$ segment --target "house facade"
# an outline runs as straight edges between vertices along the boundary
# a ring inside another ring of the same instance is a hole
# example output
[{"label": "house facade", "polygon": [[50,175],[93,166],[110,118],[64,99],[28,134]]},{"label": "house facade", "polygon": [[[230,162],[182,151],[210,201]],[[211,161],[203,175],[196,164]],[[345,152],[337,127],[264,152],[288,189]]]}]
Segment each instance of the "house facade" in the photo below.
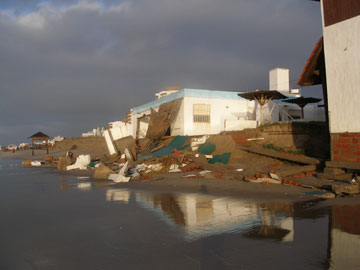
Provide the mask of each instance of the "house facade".
[{"label": "house facade", "polygon": [[328,118],[331,141],[331,160],[341,162],[360,163],[360,114],[358,96],[360,93],[360,0],[320,0],[321,8],[323,32],[323,38],[320,39],[312,53],[306,65],[298,83],[300,85],[313,85],[321,83],[323,86],[324,97],[327,101],[326,108],[328,112]]},{"label": "house facade", "polygon": [[159,111],[160,106],[171,102],[178,101],[178,109],[174,112],[173,120],[166,135],[172,136],[181,135],[186,135],[191,136],[209,134],[218,134],[224,131],[242,130],[246,128],[256,128],[257,124],[255,110],[255,102],[244,99],[238,96],[236,92],[195,89],[189,89],[185,88],[177,91],[153,101],[131,109],[132,135],[135,138],[144,138],[148,130],[151,116],[151,110]]}]

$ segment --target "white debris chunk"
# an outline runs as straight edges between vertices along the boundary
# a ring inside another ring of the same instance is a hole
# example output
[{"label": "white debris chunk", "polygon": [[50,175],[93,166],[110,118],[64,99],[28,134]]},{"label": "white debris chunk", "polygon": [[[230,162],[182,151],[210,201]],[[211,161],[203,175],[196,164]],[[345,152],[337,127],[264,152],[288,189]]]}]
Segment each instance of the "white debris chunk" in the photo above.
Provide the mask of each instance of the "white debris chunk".
[{"label": "white debris chunk", "polygon": [[41,162],[39,161],[31,161],[31,166],[38,167],[42,166],[41,165]]},{"label": "white debris chunk", "polygon": [[86,170],[87,168],[87,167],[91,161],[90,159],[90,155],[79,155],[76,160],[75,164],[67,166],[67,170],[71,170],[75,169]]}]

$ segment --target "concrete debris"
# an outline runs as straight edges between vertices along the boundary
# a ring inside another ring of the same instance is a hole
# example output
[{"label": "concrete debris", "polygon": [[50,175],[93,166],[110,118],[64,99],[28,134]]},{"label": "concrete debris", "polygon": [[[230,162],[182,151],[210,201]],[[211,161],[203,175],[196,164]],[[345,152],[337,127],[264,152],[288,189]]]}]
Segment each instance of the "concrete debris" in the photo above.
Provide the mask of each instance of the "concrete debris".
[{"label": "concrete debris", "polygon": [[212,172],[208,170],[204,170],[198,173],[201,175],[203,175],[211,173]]},{"label": "concrete debris", "polygon": [[262,178],[258,178],[254,180],[250,180],[251,183],[255,183],[268,184],[281,184],[281,181],[266,177]]},{"label": "concrete debris", "polygon": [[155,172],[162,170],[163,166],[161,163],[157,163],[159,164],[151,164],[147,166],[147,170],[146,172],[156,171]]},{"label": "concrete debris", "polygon": [[307,172],[312,172],[316,170],[316,166],[314,165],[309,165],[305,166],[287,167],[282,168],[284,169],[279,169],[276,174],[281,177],[285,177],[302,173]]},{"label": "concrete debris", "polygon": [[[204,136],[193,138],[187,136],[165,137],[161,139],[160,137],[168,123],[158,127],[155,124],[156,120],[153,116],[152,130],[148,134],[148,138],[134,140],[131,136],[116,141],[118,153],[111,155],[104,155],[91,159],[89,155],[80,155],[75,159],[73,153],[68,152],[66,157],[61,157],[57,160],[51,156],[47,156],[44,162],[27,160],[22,162],[23,166],[40,166],[50,164],[57,164],[58,171],[72,170],[76,169],[94,171],[93,179],[104,179],[119,183],[140,180],[149,180],[153,181],[163,179],[167,173],[181,173],[178,177],[244,181],[252,183],[299,186],[316,189],[315,193],[309,195],[325,199],[331,199],[338,195],[359,193],[359,186],[357,174],[360,170],[351,171],[342,167],[327,166],[323,173],[318,171],[321,167],[320,160],[302,155],[280,152],[256,146],[262,142],[253,142],[254,146],[244,146],[252,145],[251,141],[260,141],[264,139],[253,134],[252,138],[248,138],[246,134],[234,135],[228,135],[231,142],[226,141],[226,136],[219,138]],[[79,183],[77,188],[86,189],[91,188],[91,183]],[[297,163],[308,164],[302,166],[286,163],[279,160],[291,161]],[[78,180],[86,180],[91,178],[87,176],[80,176]],[[163,108],[163,112],[172,111],[172,108]],[[256,155],[245,153],[247,152],[255,153]],[[72,159],[75,163],[71,164]]]},{"label": "concrete debris", "polygon": [[338,195],[343,194],[358,194],[359,192],[359,185],[357,184],[352,184],[338,183],[334,183],[336,184],[332,184],[331,187],[334,193]]},{"label": "concrete debris", "polygon": [[205,135],[199,138],[200,137],[197,137],[192,139],[191,146],[192,151],[194,151],[198,150],[199,146],[205,143],[209,136],[205,136]]},{"label": "concrete debris", "polygon": [[281,179],[278,175],[271,173],[270,174],[271,178],[275,179],[276,180],[280,181]]},{"label": "concrete debris", "polygon": [[42,163],[39,161],[31,161],[31,166],[36,167],[41,167]]},{"label": "concrete debris", "polygon": [[76,160],[75,164],[67,166],[66,169],[69,170],[79,169],[80,170],[86,170],[88,165],[89,165],[90,161],[91,163],[90,155],[79,155]]},{"label": "concrete debris", "polygon": [[32,160],[25,160],[23,161],[22,162],[22,166],[25,167],[31,167],[31,164]]},{"label": "concrete debris", "polygon": [[67,165],[68,167],[71,163],[71,158],[70,156],[66,156],[64,157],[60,157],[58,162],[57,165],[57,170],[60,171],[66,171],[67,169]]},{"label": "concrete debris", "polygon": [[169,172],[171,173],[182,172],[181,169],[180,169],[178,164],[171,164],[170,169],[169,167]]},{"label": "concrete debris", "polygon": [[345,174],[346,172],[345,170],[338,168],[325,167],[324,170],[324,174],[330,175],[333,176]]},{"label": "concrete debris", "polygon": [[195,174],[187,174],[189,175],[185,175],[182,177],[187,178],[195,178],[199,177]]},{"label": "concrete debris", "polygon": [[126,177],[121,174],[110,174],[108,178],[110,180],[114,181],[116,183],[125,182],[129,182],[130,178],[131,177]]},{"label": "concrete debris", "polygon": [[326,193],[318,195],[316,195],[314,196],[322,199],[333,199],[337,196],[333,193],[327,192]]},{"label": "concrete debris", "polygon": [[126,172],[128,168],[129,161],[127,161],[122,167],[119,173],[117,174],[110,174],[108,178],[108,179],[113,181],[117,183],[122,182],[129,182],[130,178],[130,177],[125,176]]},{"label": "concrete debris", "polygon": [[108,179],[108,178],[110,174],[114,174],[114,171],[112,170],[104,164],[102,163],[101,162],[98,168],[96,168],[93,178],[98,179]]},{"label": "concrete debris", "polygon": [[134,161],[134,158],[131,152],[127,147],[124,151],[126,158],[128,161]]}]

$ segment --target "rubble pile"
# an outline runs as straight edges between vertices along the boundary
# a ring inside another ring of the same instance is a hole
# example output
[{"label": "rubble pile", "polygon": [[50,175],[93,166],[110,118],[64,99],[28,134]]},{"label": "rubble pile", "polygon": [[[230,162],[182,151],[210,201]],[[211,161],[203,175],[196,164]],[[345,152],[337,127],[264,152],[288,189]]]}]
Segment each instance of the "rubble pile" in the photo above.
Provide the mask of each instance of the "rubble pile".
[{"label": "rubble pile", "polygon": [[[220,142],[223,138],[217,138],[206,136],[189,137],[185,136],[165,137],[155,142],[148,138],[137,140],[126,138],[116,142],[119,154],[97,156],[92,158],[88,155],[80,155],[75,158],[70,152],[57,160],[50,156],[46,157],[45,161],[24,161],[22,166],[55,166],[59,171],[80,170],[86,170],[93,174],[93,179],[106,179],[115,183],[145,180],[157,180],[167,177],[166,174],[177,174],[177,177],[188,178],[215,178],[221,180],[236,180],[254,184],[271,185],[282,185],[299,186],[311,189],[310,194],[317,197],[326,198],[359,193],[359,179],[354,172],[331,168],[325,168],[323,172],[319,172],[319,160],[300,156],[296,156],[297,163],[291,163],[286,155],[285,160],[278,153],[270,159],[272,153],[266,150],[263,156],[258,148],[254,148],[251,144],[252,139],[246,140],[246,147],[242,137],[231,135],[231,145],[225,148]],[[244,157],[239,162],[230,162],[234,154],[240,154]],[[262,163],[264,156],[267,161],[272,161],[272,164]]]}]

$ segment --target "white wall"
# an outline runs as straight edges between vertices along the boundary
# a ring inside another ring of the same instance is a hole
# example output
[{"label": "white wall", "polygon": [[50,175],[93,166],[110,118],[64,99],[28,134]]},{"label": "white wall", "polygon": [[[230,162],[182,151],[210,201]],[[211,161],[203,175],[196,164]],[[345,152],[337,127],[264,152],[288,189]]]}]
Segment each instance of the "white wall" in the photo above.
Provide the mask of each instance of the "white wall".
[{"label": "white wall", "polygon": [[117,152],[110,134],[109,130],[105,130],[104,132],[104,136],[107,146],[108,150],[110,154],[110,155],[115,154],[117,154]]},{"label": "white wall", "polygon": [[330,130],[331,133],[355,132],[360,132],[360,112],[359,105],[360,83],[360,16],[358,16],[323,28],[324,40],[324,46],[326,69],[329,110]]},{"label": "white wall", "polygon": [[283,68],[275,68],[269,71],[269,90],[276,90],[281,92],[285,92],[288,96],[290,87],[289,84],[289,69]]},{"label": "white wall", "polygon": [[[257,124],[255,120],[255,101],[226,99],[218,99],[190,97],[184,97],[181,104],[179,111],[174,121],[171,126],[171,136],[182,135],[187,135],[191,136],[196,135],[213,134],[217,134],[223,131],[242,130],[246,128],[255,128]],[[193,104],[210,104],[211,108],[210,123],[193,123]],[[132,134],[135,138],[138,118],[145,114],[150,114],[150,110],[132,115]],[[141,130],[146,133],[147,127],[141,125]],[[252,117],[254,114],[254,120],[247,121],[248,117]],[[155,110],[159,110],[156,106]],[[141,139],[142,135],[139,136]]]},{"label": "white wall", "polygon": [[184,100],[182,100],[178,113],[175,119],[170,128],[171,130],[171,134],[172,136],[183,135],[184,133],[184,114],[185,116],[184,109]]},{"label": "white wall", "polygon": [[113,128],[109,129],[111,133],[113,139],[116,140],[132,135],[132,128],[131,124],[126,123],[118,121],[121,123],[118,123],[114,126],[113,124]]},{"label": "white wall", "polygon": [[[184,119],[184,135],[194,135],[213,134],[217,134],[223,131],[228,130],[226,123],[227,121],[230,122],[234,119],[234,115],[239,115],[240,120],[242,116],[246,119],[249,112],[250,114],[254,111],[255,103],[256,102],[244,100],[222,99],[197,98],[195,97],[185,97],[183,102],[184,108],[183,107],[184,113],[183,115]],[[211,104],[210,115],[210,123],[193,123],[193,104]],[[241,130],[248,127],[248,123],[243,120],[244,126],[238,126],[236,130]],[[251,126],[253,126],[255,122],[251,121]]]}]

